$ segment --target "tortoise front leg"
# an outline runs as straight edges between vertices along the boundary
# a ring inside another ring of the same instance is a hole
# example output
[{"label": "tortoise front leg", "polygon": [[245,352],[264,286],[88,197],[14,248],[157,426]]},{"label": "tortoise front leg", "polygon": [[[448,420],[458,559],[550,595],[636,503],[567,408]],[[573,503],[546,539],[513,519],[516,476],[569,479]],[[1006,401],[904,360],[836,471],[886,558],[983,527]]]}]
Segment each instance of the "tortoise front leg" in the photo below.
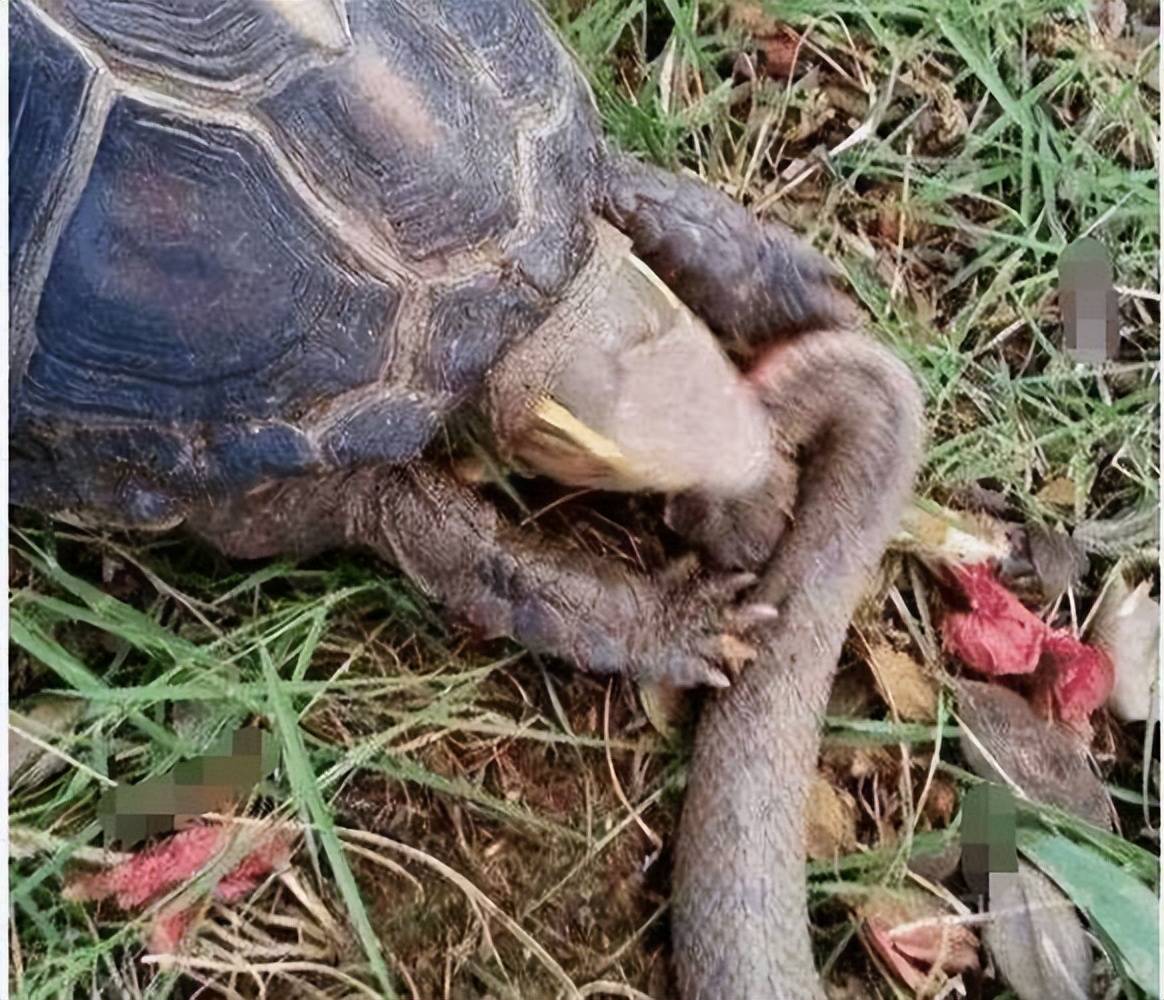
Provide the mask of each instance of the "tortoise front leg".
[{"label": "tortoise front leg", "polygon": [[619,673],[686,686],[727,684],[723,669],[740,647],[724,638],[748,627],[748,612],[761,619],[766,609],[731,610],[734,599],[754,578],[739,574],[701,575],[674,571],[653,577],[635,573],[621,564],[572,549],[531,529],[514,527],[476,493],[434,464],[419,463],[276,484],[235,504],[208,510],[187,519],[188,526],[229,555],[253,558],[284,554],[306,555],[341,545],[368,547],[395,564],[454,615],[490,637],[509,636],[532,650],[559,657],[594,673]]},{"label": "tortoise front leg", "polygon": [[720,336],[744,349],[766,344],[778,337],[812,329],[828,329],[848,325],[857,316],[853,306],[835,285],[837,272],[833,265],[780,223],[760,220],[727,195],[694,178],[683,177],[623,155],[615,155],[607,162],[601,211],[608,220],[632,239],[634,253],[668,284],[682,300]]}]

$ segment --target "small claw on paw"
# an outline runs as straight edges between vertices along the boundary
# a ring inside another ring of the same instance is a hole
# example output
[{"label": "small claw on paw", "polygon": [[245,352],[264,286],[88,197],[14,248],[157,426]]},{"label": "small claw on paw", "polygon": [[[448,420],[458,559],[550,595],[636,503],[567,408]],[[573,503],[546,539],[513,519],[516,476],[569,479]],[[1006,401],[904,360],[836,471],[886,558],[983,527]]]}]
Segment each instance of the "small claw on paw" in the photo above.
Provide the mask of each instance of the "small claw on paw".
[{"label": "small claw on paw", "polygon": [[718,670],[708,670],[705,681],[707,686],[719,689],[725,689],[731,686],[729,678],[722,672]]},{"label": "small claw on paw", "polygon": [[722,634],[720,638],[720,657],[731,673],[736,676],[743,667],[756,658],[758,651],[755,647],[730,634]]},{"label": "small claw on paw", "polygon": [[731,680],[725,672],[709,665],[705,662],[696,662],[688,661],[678,669],[656,677],[652,682],[658,684],[665,684],[677,689],[698,689],[704,687],[722,689],[730,686]]},{"label": "small claw on paw", "polygon": [[739,617],[743,622],[756,623],[775,621],[780,617],[780,613],[774,605],[763,603],[754,603],[743,606],[738,612]]},{"label": "small claw on paw", "polygon": [[732,629],[749,635],[758,627],[770,624],[780,618],[780,613],[774,605],[766,603],[752,603],[730,610],[726,612],[726,621]]},{"label": "small claw on paw", "polygon": [[703,592],[714,601],[734,601],[742,593],[755,584],[759,578],[754,574],[747,571],[716,578],[709,581],[708,589]]},{"label": "small claw on paw", "polygon": [[728,580],[728,586],[734,591],[741,591],[751,586],[757,582],[758,576],[754,573],[745,571],[732,575]]}]

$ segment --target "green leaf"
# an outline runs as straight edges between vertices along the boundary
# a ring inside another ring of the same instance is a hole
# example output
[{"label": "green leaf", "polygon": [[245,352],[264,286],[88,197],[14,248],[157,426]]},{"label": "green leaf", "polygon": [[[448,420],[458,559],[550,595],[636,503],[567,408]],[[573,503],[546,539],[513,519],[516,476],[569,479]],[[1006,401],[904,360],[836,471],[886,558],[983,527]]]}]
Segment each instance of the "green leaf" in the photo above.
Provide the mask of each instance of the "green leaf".
[{"label": "green leaf", "polygon": [[1018,832],[1018,846],[1026,857],[1051,877],[1088,918],[1120,972],[1151,997],[1159,998],[1159,940],[1156,896],[1148,886],[1096,852],[1060,835],[1022,828]]}]

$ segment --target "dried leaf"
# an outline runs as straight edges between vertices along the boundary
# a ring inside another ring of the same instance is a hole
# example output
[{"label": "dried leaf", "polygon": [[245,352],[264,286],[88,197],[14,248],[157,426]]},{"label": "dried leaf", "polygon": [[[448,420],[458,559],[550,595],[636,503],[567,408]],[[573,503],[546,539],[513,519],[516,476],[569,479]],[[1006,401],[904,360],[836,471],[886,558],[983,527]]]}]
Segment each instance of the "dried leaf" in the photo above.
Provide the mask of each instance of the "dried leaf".
[{"label": "dried leaf", "polygon": [[1068,508],[1074,508],[1077,491],[1076,483],[1068,476],[1056,476],[1046,482],[1036,494],[1036,498],[1046,504]]},{"label": "dried leaf", "polygon": [[959,798],[957,786],[953,781],[940,775],[934,775],[930,783],[924,806],[924,816],[934,826],[945,826],[950,823],[957,809]]},{"label": "dried leaf", "polygon": [[663,682],[643,681],[638,686],[639,698],[646,716],[652,727],[669,742],[676,738],[683,723],[691,711],[691,700],[681,688]]},{"label": "dried leaf", "polygon": [[940,992],[948,978],[979,967],[978,940],[972,929],[951,919],[949,915],[933,897],[913,890],[894,891],[882,889],[874,891],[858,910],[864,941],[918,997],[931,997]]},{"label": "dried leaf", "polygon": [[857,122],[861,122],[868,118],[870,111],[870,95],[862,90],[838,80],[824,84],[823,89],[831,105],[847,114]]},{"label": "dried leaf", "polygon": [[1150,596],[1148,582],[1140,583],[1134,590],[1129,587],[1121,572],[1116,570],[1095,609],[1089,636],[1090,641],[1108,654],[1113,664],[1114,678],[1108,705],[1115,716],[1124,721],[1145,721],[1150,717],[1154,702],[1153,689],[1159,675],[1160,606]]},{"label": "dried leaf", "polygon": [[886,193],[877,199],[880,203],[874,218],[874,230],[883,242],[894,246],[903,239],[907,244],[914,244],[925,238],[927,231],[922,215],[912,204],[902,202],[898,195]]},{"label": "dried leaf", "polygon": [[791,128],[787,128],[783,137],[788,143],[803,143],[815,137],[828,124],[836,118],[838,112],[830,103],[826,94],[816,86],[818,71],[814,69],[802,80],[802,87],[805,97],[799,109],[799,114]]},{"label": "dried leaf", "polygon": [[937,704],[937,690],[934,681],[914,658],[885,644],[879,644],[870,649],[870,662],[883,697],[902,719],[913,721],[932,721],[936,718]]},{"label": "dried leaf", "polygon": [[900,769],[900,757],[895,755],[896,748],[891,749],[885,746],[833,744],[826,743],[821,749],[821,762],[822,770],[861,782],[875,776],[892,781]]},{"label": "dried leaf", "polygon": [[851,797],[837,789],[823,775],[817,774],[810,787],[806,813],[806,846],[808,857],[814,860],[834,859],[839,855],[853,850],[856,845],[856,806]]},{"label": "dried leaf", "polygon": [[[1104,786],[1089,766],[1086,747],[1076,735],[1057,723],[1040,719],[1022,695],[999,685],[961,679],[956,682],[959,712],[965,730],[961,736],[961,749],[969,767],[978,775],[988,780],[1004,783],[1008,777],[1032,800],[1057,806],[1105,829],[1112,829],[1110,806]],[[997,763],[1003,774],[986,758],[975,739]]]},{"label": "dried leaf", "polygon": [[787,24],[775,24],[771,33],[755,39],[762,58],[761,64],[764,72],[775,80],[787,81],[793,74],[797,67],[797,62],[801,55],[800,43],[802,37]]},{"label": "dried leaf", "polygon": [[1004,559],[1010,554],[1011,546],[1004,523],[984,513],[961,513],[935,505],[922,506],[916,502],[908,508],[903,516],[895,543],[897,547],[914,552],[922,558],[944,564],[972,564]]},{"label": "dried leaf", "polygon": [[949,610],[941,621],[944,646],[975,671],[991,676],[1032,673],[1037,666],[1047,631],[1046,625],[997,580],[992,570],[984,565],[952,567],[951,572],[961,591],[969,610]]},{"label": "dried leaf", "polygon": [[933,155],[949,150],[952,145],[965,139],[969,128],[969,119],[952,86],[938,79],[927,79],[924,83],[924,91],[930,99],[928,107],[921,114],[914,129],[920,151]]},{"label": "dried leaf", "polygon": [[788,80],[796,65],[800,40],[800,34],[789,25],[772,17],[765,9],[763,4],[750,2],[734,2],[729,9],[729,22],[744,31],[756,46],[760,61],[760,67],[766,75],[778,80]]},{"label": "dried leaf", "polygon": [[748,35],[753,35],[763,34],[771,30],[775,22],[762,3],[757,0],[732,0],[728,7],[728,18],[731,25],[739,28]]},{"label": "dried leaf", "polygon": [[1089,1000],[1088,988],[1092,963],[1090,945],[1075,907],[1056,885],[1036,868],[1020,860],[1017,872],[991,873],[988,911],[992,919],[983,932],[983,939],[1002,977],[1021,1000],[1041,1000],[1052,997],[1068,1000]]}]

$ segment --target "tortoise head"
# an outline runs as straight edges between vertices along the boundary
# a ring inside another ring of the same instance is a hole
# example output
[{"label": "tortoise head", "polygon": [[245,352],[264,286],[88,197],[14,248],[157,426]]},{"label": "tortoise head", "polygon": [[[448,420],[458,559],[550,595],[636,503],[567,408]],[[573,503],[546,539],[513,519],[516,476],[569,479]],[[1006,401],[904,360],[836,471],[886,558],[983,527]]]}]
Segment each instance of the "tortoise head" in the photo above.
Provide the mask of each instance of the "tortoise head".
[{"label": "tortoise head", "polygon": [[680,492],[695,488],[712,495],[736,495],[750,491],[764,480],[770,460],[770,433],[765,408],[709,330],[631,250],[624,237],[601,227],[595,264],[579,281],[579,289],[548,323],[502,363],[493,377],[495,418],[503,451],[520,463],[565,484],[620,491]]}]

